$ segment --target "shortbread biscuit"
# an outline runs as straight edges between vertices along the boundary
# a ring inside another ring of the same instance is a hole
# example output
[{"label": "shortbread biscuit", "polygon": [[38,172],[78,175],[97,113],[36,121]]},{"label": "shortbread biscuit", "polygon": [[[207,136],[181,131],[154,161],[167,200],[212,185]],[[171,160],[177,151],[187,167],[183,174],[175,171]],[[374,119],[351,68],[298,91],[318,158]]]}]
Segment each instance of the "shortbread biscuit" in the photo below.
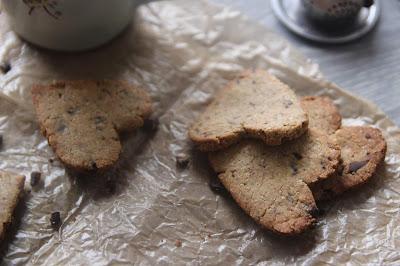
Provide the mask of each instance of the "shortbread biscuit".
[{"label": "shortbread biscuit", "polygon": [[109,168],[118,160],[121,150],[121,145],[118,133],[125,131],[134,130],[142,126],[145,120],[151,114],[151,103],[150,98],[146,92],[122,81],[112,81],[108,80],[100,81],[84,80],[80,81],[64,81],[55,83],[51,85],[37,85],[33,87],[32,92],[33,101],[43,136],[47,137],[49,144],[63,163],[72,168],[80,170],[101,170]]},{"label": "shortbread biscuit", "polygon": [[306,131],[308,124],[308,119],[306,114],[301,107],[294,92],[286,85],[270,74],[265,71],[258,70],[256,71],[246,71],[217,94],[214,100],[191,128],[189,132],[190,137],[200,150],[205,151],[213,151],[225,148],[243,138],[249,137],[261,139],[268,145],[278,145],[285,141],[297,138]]},{"label": "shortbread biscuit", "polygon": [[311,227],[315,221],[313,214],[317,209],[312,193],[310,189],[334,174],[339,163],[339,149],[326,135],[319,132],[311,130],[298,139],[291,141],[280,146],[268,146],[258,140],[244,140],[222,151],[210,153],[209,159],[214,170],[218,173],[218,177],[242,209],[246,212],[256,221],[266,228],[275,232],[287,235],[292,235],[300,233]]}]

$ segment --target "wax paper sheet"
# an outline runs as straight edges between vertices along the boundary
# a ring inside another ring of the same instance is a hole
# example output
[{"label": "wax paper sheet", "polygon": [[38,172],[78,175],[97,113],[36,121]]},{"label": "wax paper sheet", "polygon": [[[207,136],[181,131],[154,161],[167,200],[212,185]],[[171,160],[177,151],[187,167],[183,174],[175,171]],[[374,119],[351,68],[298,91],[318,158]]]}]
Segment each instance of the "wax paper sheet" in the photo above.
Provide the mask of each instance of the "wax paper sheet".
[{"label": "wax paper sheet", "polygon": [[[0,13],[0,61],[10,63],[12,70],[0,76],[0,132],[4,137],[4,147],[0,154],[0,169],[21,173],[27,175],[25,205],[16,235],[10,242],[3,260],[3,264],[84,265],[121,265],[125,264],[148,265],[263,265],[293,263],[301,265],[320,264],[400,264],[400,180],[400,132],[388,118],[374,105],[342,90],[335,85],[324,80],[316,65],[303,57],[279,36],[242,17],[238,12],[200,0],[177,0],[160,2],[141,7],[136,13],[132,26],[111,44],[87,53],[63,54],[41,50],[24,43],[9,29],[4,13]],[[329,95],[340,108],[345,124],[366,124],[381,128],[388,142],[388,151],[384,165],[374,179],[360,190],[345,195],[320,207],[325,211],[315,229],[295,238],[279,237],[263,230],[246,215],[230,198],[216,194],[209,187],[209,179],[214,176],[208,165],[204,155],[194,150],[187,136],[187,128],[211,100],[215,92],[240,71],[249,67],[265,68],[293,87],[299,95]],[[144,88],[153,96],[156,117],[160,119],[160,127],[154,135],[141,131],[124,137],[124,150],[118,167],[104,176],[81,176],[66,172],[40,133],[35,118],[30,97],[30,86],[35,83],[48,83],[54,79],[101,78],[125,79]],[[63,222],[59,231],[52,231],[48,217],[55,211],[60,211]],[[33,171],[42,171],[43,183],[37,188],[30,188],[28,175]],[[181,154],[190,156],[190,163],[187,169],[177,169],[174,157]],[[107,193],[105,178],[116,182],[115,192]]]}]

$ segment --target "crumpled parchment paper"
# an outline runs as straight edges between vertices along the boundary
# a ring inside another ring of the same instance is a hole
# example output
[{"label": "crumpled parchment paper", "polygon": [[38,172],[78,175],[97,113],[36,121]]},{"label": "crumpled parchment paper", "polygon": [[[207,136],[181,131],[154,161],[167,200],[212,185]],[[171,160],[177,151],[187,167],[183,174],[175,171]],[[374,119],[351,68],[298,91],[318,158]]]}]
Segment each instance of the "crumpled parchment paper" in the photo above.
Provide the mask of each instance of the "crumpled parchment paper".
[{"label": "crumpled parchment paper", "polygon": [[[112,43],[94,51],[78,54],[62,54],[40,50],[23,42],[9,28],[3,11],[0,15],[0,61],[11,63],[11,71],[0,76],[0,133],[4,135],[4,148],[0,153],[0,169],[27,174],[26,188],[28,192],[20,226],[4,257],[4,264],[83,265],[110,265],[114,264],[161,265],[173,264],[212,265],[261,265],[295,263],[300,265],[321,264],[398,264],[400,260],[400,131],[375,105],[351,95],[323,79],[316,65],[303,57],[291,47],[282,38],[258,25],[248,21],[237,12],[199,0],[177,0],[154,3],[140,8],[131,27]],[[213,193],[207,185],[212,174],[204,155],[194,151],[187,137],[187,128],[213,97],[214,92],[243,69],[249,67],[258,67],[267,69],[293,87],[299,95],[329,95],[341,109],[345,124],[368,124],[381,128],[388,142],[388,151],[385,164],[373,180],[361,189],[322,206],[325,211],[314,230],[295,238],[283,238],[262,230],[230,199]],[[123,79],[146,88],[151,94],[155,103],[155,116],[160,118],[160,129],[152,136],[140,131],[124,138],[124,151],[118,168],[108,176],[117,182],[115,193],[104,193],[104,176],[78,177],[74,173],[67,174],[60,161],[48,162],[55,156],[38,129],[30,97],[30,86],[35,83],[48,83],[55,79],[104,78]],[[59,232],[54,232],[49,225],[49,216],[52,211],[60,211],[63,222]],[[30,189],[29,177],[30,171],[42,171],[44,183],[38,188]],[[174,158],[180,153],[192,156],[188,169],[177,169]]]}]

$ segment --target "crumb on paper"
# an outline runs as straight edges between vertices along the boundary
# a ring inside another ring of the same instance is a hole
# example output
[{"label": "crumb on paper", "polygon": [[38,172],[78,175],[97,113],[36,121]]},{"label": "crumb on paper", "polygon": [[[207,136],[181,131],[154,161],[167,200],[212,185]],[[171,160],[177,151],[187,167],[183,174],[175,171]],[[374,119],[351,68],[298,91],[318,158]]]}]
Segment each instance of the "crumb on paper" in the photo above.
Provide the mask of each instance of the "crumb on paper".
[{"label": "crumb on paper", "polygon": [[175,245],[177,247],[181,247],[182,245],[182,241],[180,240],[176,240]]}]

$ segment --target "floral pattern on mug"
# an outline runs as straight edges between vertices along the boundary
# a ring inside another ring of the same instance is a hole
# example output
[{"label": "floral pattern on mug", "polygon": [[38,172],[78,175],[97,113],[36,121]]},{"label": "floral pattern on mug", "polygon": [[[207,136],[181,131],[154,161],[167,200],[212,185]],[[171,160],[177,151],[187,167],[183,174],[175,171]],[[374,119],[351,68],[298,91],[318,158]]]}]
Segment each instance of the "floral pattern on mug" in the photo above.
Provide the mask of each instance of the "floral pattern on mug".
[{"label": "floral pattern on mug", "polygon": [[29,16],[33,13],[35,9],[43,9],[47,14],[55,19],[58,19],[62,14],[61,12],[57,10],[57,4],[58,6],[57,0],[23,0],[23,3],[29,7]]}]

